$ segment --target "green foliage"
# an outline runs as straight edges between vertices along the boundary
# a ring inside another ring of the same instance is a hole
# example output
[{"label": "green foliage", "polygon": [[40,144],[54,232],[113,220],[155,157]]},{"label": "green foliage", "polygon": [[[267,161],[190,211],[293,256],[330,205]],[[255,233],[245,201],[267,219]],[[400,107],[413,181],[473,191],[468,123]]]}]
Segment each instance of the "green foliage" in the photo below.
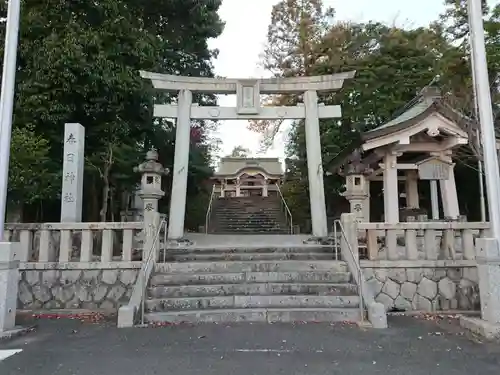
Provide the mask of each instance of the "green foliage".
[{"label": "green foliage", "polygon": [[[454,93],[463,100],[460,104],[471,111],[470,105],[473,101],[470,94],[472,85],[471,78],[470,67],[468,62],[470,50],[470,35],[468,21],[467,4],[467,0],[445,0],[446,10],[432,26],[434,28],[441,31],[443,35],[449,43],[458,46],[459,54],[462,59],[462,64],[455,64],[444,59],[442,66],[444,70],[448,73],[448,78],[453,84],[452,88]],[[498,103],[500,97],[498,88],[500,84],[500,3],[493,7],[489,7],[486,0],[483,1],[484,26],[488,68],[493,102]]]},{"label": "green foliage", "polygon": [[241,146],[235,146],[232,151],[228,156],[230,157],[243,158],[249,157],[250,151],[250,150],[240,145]]},{"label": "green foliage", "polygon": [[[213,76],[211,59],[217,51],[208,50],[207,39],[220,35],[223,25],[217,14],[221,1],[207,0],[153,0],[148,2],[133,0],[107,0],[96,2],[82,2],[59,0],[45,2],[24,0],[22,5],[20,43],[19,47],[14,130],[28,128],[39,138],[45,140],[46,156],[49,160],[44,175],[55,187],[46,195],[34,198],[27,203],[46,206],[40,220],[58,220],[58,192],[60,188],[64,123],[75,122],[83,124],[86,130],[85,197],[85,218],[90,221],[115,219],[126,204],[122,199],[122,192],[134,190],[139,178],[132,171],[143,159],[146,150],[153,144],[158,147],[162,164],[172,170],[175,134],[169,121],[152,119],[152,106],[155,101],[170,102],[170,95],[153,92],[148,82],[140,77],[139,70],[145,70],[196,76]],[[192,126],[197,129],[197,137],[192,141],[189,177],[193,184],[201,183],[211,173],[209,153],[208,124],[198,123]],[[20,192],[12,172],[9,179],[9,186],[16,186],[18,196],[30,195],[26,192]],[[194,98],[196,102],[205,103],[215,99],[198,95]],[[169,201],[169,178],[166,178],[164,189],[167,193],[164,204]],[[19,149],[13,148],[13,159],[26,160],[17,155]]]},{"label": "green foliage", "polygon": [[10,206],[17,205],[21,203],[31,203],[51,196],[55,193],[57,185],[53,185],[53,177],[50,172],[51,166],[49,158],[49,142],[41,136],[36,134],[32,129],[26,127],[13,129],[11,138],[12,150],[10,161],[10,175],[8,187],[8,201]]},{"label": "green foliage", "polygon": [[[430,26],[411,29],[392,27],[377,22],[359,23],[333,22],[334,10],[326,10],[320,0],[312,0],[299,2],[284,0],[274,6],[263,63],[276,76],[335,74],[341,72],[356,70],[355,79],[345,81],[342,90],[332,95],[325,95],[321,100],[326,104],[342,104],[342,119],[320,121],[323,163],[327,172],[330,161],[346,150],[349,145],[358,140],[360,131],[371,129],[388,121],[401,111],[403,107],[415,97],[418,91],[439,76],[439,82],[445,92],[452,93],[457,99],[456,108],[468,114],[472,113],[472,87],[468,40],[466,1],[446,0],[446,12]],[[298,223],[304,225],[309,212],[307,173],[304,126],[301,120],[293,123],[287,146],[288,166],[287,179],[283,190]],[[500,77],[500,4],[492,9],[484,6],[487,55],[494,103],[498,101]],[[333,172],[324,176],[328,215],[335,216],[339,213],[339,205],[346,201],[340,196],[344,180]],[[264,134],[276,135],[276,123],[252,124],[251,128]],[[477,179],[473,168],[457,168],[458,178],[465,180]],[[283,97],[274,98],[273,104],[293,103],[299,98]],[[475,206],[462,196],[463,204],[469,208]]]}]

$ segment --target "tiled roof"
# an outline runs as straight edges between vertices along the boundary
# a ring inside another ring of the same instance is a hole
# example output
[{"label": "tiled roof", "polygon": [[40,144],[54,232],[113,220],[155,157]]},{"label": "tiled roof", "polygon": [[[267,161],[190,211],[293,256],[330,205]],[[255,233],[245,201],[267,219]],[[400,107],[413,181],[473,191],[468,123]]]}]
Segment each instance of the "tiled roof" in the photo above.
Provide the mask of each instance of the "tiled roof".
[{"label": "tiled roof", "polygon": [[406,110],[401,114],[395,118],[384,124],[370,131],[365,133],[370,133],[370,132],[388,128],[402,123],[412,119],[422,114],[432,106],[433,102],[429,101],[422,101],[421,99],[418,103]]},{"label": "tiled roof", "polygon": [[220,163],[218,169],[215,174],[215,176],[224,176],[235,175],[244,169],[261,169],[270,175],[283,175],[283,171],[282,166],[278,158],[223,158]]}]

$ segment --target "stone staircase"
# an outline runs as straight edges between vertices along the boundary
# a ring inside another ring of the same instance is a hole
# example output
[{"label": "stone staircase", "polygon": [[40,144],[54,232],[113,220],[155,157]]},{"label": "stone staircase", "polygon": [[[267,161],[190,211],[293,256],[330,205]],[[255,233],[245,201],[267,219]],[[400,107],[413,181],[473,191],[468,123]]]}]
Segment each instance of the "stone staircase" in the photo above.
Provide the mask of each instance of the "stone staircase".
[{"label": "stone staircase", "polygon": [[244,197],[216,198],[213,203],[208,232],[218,234],[290,234],[290,228],[287,223],[285,215],[281,207],[280,197],[264,197],[256,196],[254,197]]},{"label": "stone staircase", "polygon": [[162,323],[239,322],[243,321],[258,322],[296,322],[305,321],[314,322],[359,321],[360,316],[358,291],[344,262],[334,261],[330,247],[313,247],[288,248],[168,249],[167,263],[157,263],[148,286],[145,304],[145,321],[151,323]]}]

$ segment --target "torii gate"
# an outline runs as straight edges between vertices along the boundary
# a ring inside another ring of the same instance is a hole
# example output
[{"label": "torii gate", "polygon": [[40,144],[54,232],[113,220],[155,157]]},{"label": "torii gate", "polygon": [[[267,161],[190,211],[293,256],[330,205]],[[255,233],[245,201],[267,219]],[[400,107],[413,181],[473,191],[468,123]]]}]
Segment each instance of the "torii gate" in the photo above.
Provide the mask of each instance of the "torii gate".
[{"label": "torii gate", "polygon": [[[342,88],[344,80],[354,78],[355,71],[324,76],[280,78],[246,79],[233,79],[179,76],[140,71],[141,77],[151,80],[154,88],[178,93],[177,105],[164,104],[154,105],[154,117],[177,118],[176,125],[175,150],[168,233],[168,239],[179,239],[183,237],[186,202],[191,119],[226,120],[250,120],[305,119],[306,144],[312,227],[313,237],[326,237],[328,233],[324,189],[319,122],[320,118],[341,118],[341,109],[340,105],[328,106],[318,103],[318,92],[330,92]],[[192,91],[216,94],[237,94],[237,107],[200,106],[192,103]],[[304,103],[296,106],[261,107],[260,94],[284,94],[286,93],[303,94]]]}]

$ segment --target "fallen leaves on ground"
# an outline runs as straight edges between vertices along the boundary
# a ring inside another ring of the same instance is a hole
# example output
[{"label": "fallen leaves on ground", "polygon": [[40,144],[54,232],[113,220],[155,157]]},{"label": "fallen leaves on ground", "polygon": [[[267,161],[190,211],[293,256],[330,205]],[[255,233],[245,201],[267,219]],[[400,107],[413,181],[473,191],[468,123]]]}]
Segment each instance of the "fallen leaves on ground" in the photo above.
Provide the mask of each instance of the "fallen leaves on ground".
[{"label": "fallen leaves on ground", "polygon": [[83,313],[41,313],[31,315],[35,319],[47,319],[56,320],[63,319],[78,320],[84,323],[88,323],[95,324],[103,322],[105,319],[105,315],[101,313],[97,312],[85,312]]},{"label": "fallen leaves on ground", "polygon": [[193,325],[192,323],[186,322],[149,322],[147,325],[147,327],[156,328],[174,326],[189,325]]},{"label": "fallen leaves on ground", "polygon": [[459,315],[457,314],[439,314],[421,313],[423,314],[418,314],[414,316],[414,318],[419,319],[430,321],[434,321],[451,320],[459,319]]}]

